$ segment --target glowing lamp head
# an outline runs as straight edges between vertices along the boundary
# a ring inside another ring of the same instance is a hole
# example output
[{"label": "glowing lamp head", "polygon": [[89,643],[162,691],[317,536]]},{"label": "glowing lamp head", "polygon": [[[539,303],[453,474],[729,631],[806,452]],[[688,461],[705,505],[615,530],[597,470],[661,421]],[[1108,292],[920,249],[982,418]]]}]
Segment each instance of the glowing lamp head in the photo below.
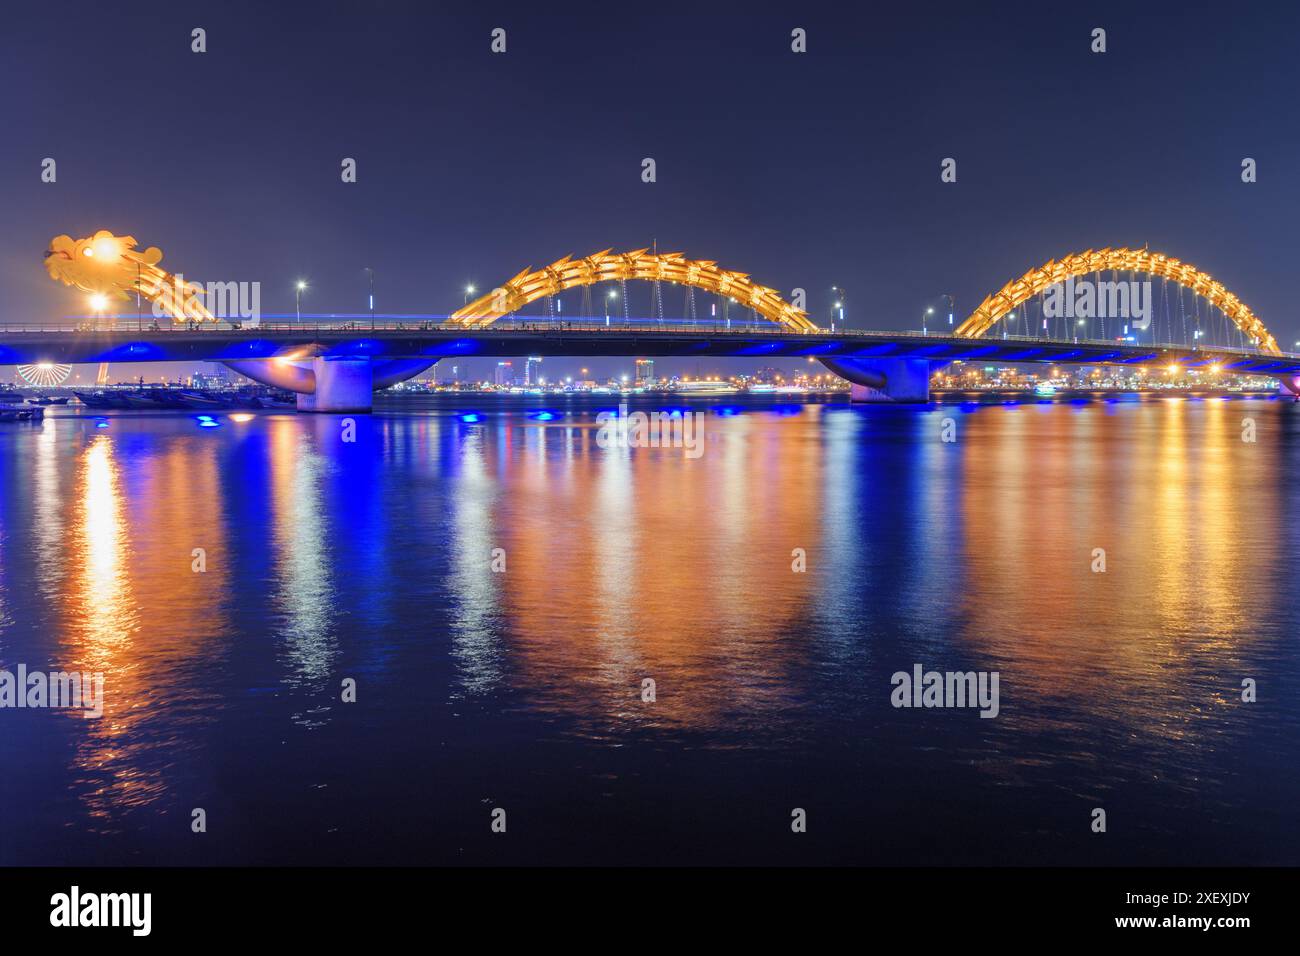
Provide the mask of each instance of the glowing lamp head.
[{"label": "glowing lamp head", "polygon": [[1171,374],[1176,374],[1179,370],[1179,365],[1176,363],[1172,363],[1167,367],[1167,371]]},{"label": "glowing lamp head", "polygon": [[302,291],[306,289],[308,284],[303,280],[298,280],[296,284],[296,288],[298,291]]},{"label": "glowing lamp head", "polygon": [[108,305],[108,297],[101,293],[97,293],[90,296],[89,300],[91,308],[96,312],[100,312],[106,309]]}]

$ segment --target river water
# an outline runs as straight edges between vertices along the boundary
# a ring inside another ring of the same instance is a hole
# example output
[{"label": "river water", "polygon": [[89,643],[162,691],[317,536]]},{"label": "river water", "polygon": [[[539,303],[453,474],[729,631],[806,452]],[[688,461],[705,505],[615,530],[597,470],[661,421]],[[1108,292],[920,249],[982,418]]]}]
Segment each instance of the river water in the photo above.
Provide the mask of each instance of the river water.
[{"label": "river water", "polygon": [[[1300,864],[1300,671],[1295,594],[1300,513],[1300,414],[1283,400],[1171,398],[911,407],[725,398],[675,406],[704,413],[700,449],[601,447],[597,414],[618,401],[444,397],[388,401],[348,433],[340,417],[261,413],[206,428],[187,414],[53,410],[41,425],[0,424],[0,668],[102,672],[104,716],[49,709],[0,708],[0,864],[173,863],[943,863]],[[998,716],[967,707],[893,707],[894,673],[925,670],[998,673]]]}]

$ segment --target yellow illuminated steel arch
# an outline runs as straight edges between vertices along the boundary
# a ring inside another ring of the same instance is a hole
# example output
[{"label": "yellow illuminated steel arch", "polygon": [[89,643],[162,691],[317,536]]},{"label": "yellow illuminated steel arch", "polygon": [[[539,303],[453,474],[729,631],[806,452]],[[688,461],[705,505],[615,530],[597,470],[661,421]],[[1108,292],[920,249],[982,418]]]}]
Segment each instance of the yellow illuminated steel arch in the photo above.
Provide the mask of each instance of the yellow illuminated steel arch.
[{"label": "yellow illuminated steel arch", "polygon": [[184,322],[213,322],[218,321],[199,299],[205,293],[201,286],[187,282],[159,267],[163,252],[155,246],[138,252],[136,240],[130,236],[116,236],[104,229],[89,237],[78,240],[64,234],[53,238],[45,254],[45,266],[51,278],[83,291],[129,301],[132,292],[139,292],[143,298],[157,305],[176,320]]},{"label": "yellow illuminated steel arch", "polygon": [[1070,255],[1031,270],[988,297],[955,331],[956,336],[975,337],[983,335],[1009,312],[1041,292],[1068,279],[1106,270],[1133,271],[1175,280],[1179,284],[1204,297],[1213,305],[1221,309],[1247,337],[1257,342],[1259,350],[1271,354],[1282,354],[1277,342],[1254,313],[1239,299],[1209,275],[1180,260],[1144,249],[1109,248]]},{"label": "yellow illuminated steel arch", "polygon": [[579,259],[567,256],[547,267],[534,271],[524,270],[498,288],[468,304],[449,317],[450,324],[471,328],[486,326],[536,300],[571,288],[609,281],[652,280],[676,283],[731,297],[773,322],[795,331],[814,332],[819,330],[803,311],[786,302],[776,290],[754,283],[747,274],[721,269],[712,261],[687,260],[681,253],[653,253],[646,249],[617,254],[608,249]]}]

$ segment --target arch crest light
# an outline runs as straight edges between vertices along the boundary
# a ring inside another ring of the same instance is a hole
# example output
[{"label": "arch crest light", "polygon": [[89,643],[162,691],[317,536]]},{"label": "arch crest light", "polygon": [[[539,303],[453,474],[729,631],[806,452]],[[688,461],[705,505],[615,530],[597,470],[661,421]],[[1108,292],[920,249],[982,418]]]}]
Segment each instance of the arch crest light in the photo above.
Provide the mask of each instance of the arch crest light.
[{"label": "arch crest light", "polygon": [[1108,270],[1131,271],[1171,279],[1206,299],[1221,310],[1249,338],[1258,342],[1258,350],[1270,354],[1283,354],[1274,337],[1255,314],[1235,295],[1207,274],[1175,258],[1143,249],[1108,248],[1097,251],[1091,250],[1050,261],[1026,273],[987,298],[955,331],[955,335],[963,337],[980,337],[1011,311],[1041,292],[1068,279]]},{"label": "arch crest light", "polygon": [[641,279],[676,283],[731,297],[771,321],[794,331],[813,332],[819,330],[803,311],[786,302],[776,290],[753,282],[748,274],[722,269],[714,261],[686,259],[681,253],[655,254],[644,248],[620,254],[608,249],[576,260],[568,255],[549,266],[533,271],[525,269],[496,289],[466,305],[449,317],[449,323],[469,328],[484,327],[534,301],[572,288],[604,282]]}]

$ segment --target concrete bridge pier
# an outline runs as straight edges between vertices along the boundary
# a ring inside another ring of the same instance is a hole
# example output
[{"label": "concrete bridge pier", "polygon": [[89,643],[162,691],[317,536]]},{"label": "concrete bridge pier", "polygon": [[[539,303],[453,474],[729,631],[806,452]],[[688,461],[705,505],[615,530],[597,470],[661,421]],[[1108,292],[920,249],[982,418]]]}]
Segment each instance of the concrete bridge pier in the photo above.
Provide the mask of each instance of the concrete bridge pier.
[{"label": "concrete bridge pier", "polygon": [[929,387],[932,365],[929,359],[891,358],[822,358],[821,362],[828,370],[851,383],[851,402],[929,403]]},{"label": "concrete bridge pier", "polygon": [[436,359],[372,359],[365,357],[316,354],[282,358],[224,361],[227,367],[258,382],[297,393],[297,411],[324,413],[370,413],[373,407],[373,392],[412,378],[436,364]]},{"label": "concrete bridge pier", "polygon": [[318,356],[311,361],[315,385],[313,393],[297,393],[297,409],[301,412],[346,413],[370,413],[373,406],[373,368],[370,360],[365,358],[331,357]]}]

